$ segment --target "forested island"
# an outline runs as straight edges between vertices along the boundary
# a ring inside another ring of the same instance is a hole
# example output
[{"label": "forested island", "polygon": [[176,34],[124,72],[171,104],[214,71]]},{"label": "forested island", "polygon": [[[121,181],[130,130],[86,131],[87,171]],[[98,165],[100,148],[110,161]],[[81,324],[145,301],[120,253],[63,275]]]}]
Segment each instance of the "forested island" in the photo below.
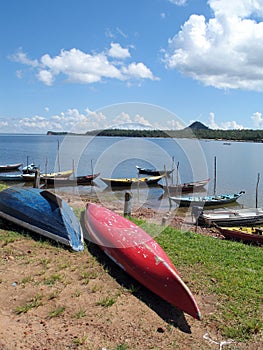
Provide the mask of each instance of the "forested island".
[{"label": "forested island", "polygon": [[199,122],[193,122],[190,126],[180,130],[151,130],[147,129],[143,130],[131,129],[108,129],[87,131],[85,134],[77,134],[66,132],[60,132],[48,131],[47,135],[78,135],[93,136],[124,137],[133,137],[156,138],[186,138],[209,139],[223,140],[236,141],[240,141],[263,142],[263,130],[245,129],[234,129],[230,130],[216,129],[211,129]]}]

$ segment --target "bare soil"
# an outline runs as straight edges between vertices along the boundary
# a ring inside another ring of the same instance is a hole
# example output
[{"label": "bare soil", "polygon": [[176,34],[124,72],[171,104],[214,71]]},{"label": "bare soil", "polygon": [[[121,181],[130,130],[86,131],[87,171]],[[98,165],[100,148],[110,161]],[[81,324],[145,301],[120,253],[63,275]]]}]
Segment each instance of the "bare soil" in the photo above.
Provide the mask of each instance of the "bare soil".
[{"label": "bare soil", "polygon": [[[0,350],[17,350],[21,349],[42,350],[52,350],[81,349],[102,350],[131,349],[135,350],[150,349],[166,349],[195,350],[217,349],[254,350],[262,348],[262,338],[245,344],[230,341],[221,337],[216,320],[218,301],[216,295],[206,295],[201,291],[194,293],[203,317],[202,321],[198,321],[176,309],[153,294],[140,285],[106,257],[96,246],[90,244],[84,252],[76,253],[46,241],[39,241],[39,237],[22,233],[21,238],[7,239],[7,233],[10,229],[19,230],[1,221],[0,232]],[[221,238],[216,230],[196,228],[191,219],[176,217],[169,221],[170,225],[180,228],[185,225],[198,234],[212,235]],[[163,215],[146,208],[142,208],[131,215],[151,221],[161,222]],[[65,197],[73,207],[83,207],[83,202],[76,197]],[[122,211],[114,203],[111,210]],[[190,283],[185,275],[181,275],[186,283]]]}]

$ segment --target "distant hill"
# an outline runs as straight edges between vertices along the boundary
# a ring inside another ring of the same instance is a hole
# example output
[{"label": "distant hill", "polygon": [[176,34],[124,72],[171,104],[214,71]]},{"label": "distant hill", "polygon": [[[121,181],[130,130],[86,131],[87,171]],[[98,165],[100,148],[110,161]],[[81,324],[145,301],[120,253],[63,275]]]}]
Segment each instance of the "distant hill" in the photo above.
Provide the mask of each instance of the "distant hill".
[{"label": "distant hill", "polygon": [[186,128],[184,129],[200,130],[209,130],[209,128],[202,123],[198,121],[193,122],[190,126],[189,126]]}]

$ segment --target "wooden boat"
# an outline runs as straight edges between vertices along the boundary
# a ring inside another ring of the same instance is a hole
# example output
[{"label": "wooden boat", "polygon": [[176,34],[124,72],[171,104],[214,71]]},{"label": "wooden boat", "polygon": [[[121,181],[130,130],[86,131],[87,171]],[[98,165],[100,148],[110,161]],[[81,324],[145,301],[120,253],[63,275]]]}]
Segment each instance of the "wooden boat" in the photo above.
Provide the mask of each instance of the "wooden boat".
[{"label": "wooden boat", "polygon": [[209,196],[190,196],[188,197],[184,196],[180,196],[176,197],[172,196],[168,197],[173,201],[175,202],[180,206],[187,207],[191,205],[192,206],[215,206],[224,205],[235,202],[243,193],[246,193],[243,191],[238,192],[240,193],[226,194],[217,195]]},{"label": "wooden boat", "polygon": [[92,174],[84,176],[77,176],[72,178],[68,177],[57,177],[53,178],[42,176],[41,177],[41,182],[44,182],[48,184],[49,185],[61,186],[72,185],[70,186],[79,185],[90,185],[94,179],[95,179],[101,174],[99,173],[95,174]]},{"label": "wooden boat", "polygon": [[129,220],[100,205],[88,203],[85,210],[84,221],[87,233],[84,232],[84,237],[96,244],[118,265],[136,280],[153,292],[168,302],[197,319],[201,319],[200,311],[194,298],[189,289],[180,277],[178,272],[167,255],[154,239],[143,230]]},{"label": "wooden boat", "polygon": [[251,242],[261,244],[263,244],[263,227],[218,227],[220,232],[225,238],[230,239],[246,242]]},{"label": "wooden boat", "polygon": [[137,178],[100,178],[103,182],[109,186],[114,187],[130,187],[134,185],[144,186],[148,186],[156,184],[166,175],[158,175],[160,176],[156,176]]},{"label": "wooden boat", "polygon": [[137,166],[136,167],[137,169],[139,174],[144,174],[154,176],[165,175],[165,173],[168,177],[174,170],[175,169],[169,170],[160,170],[149,168],[145,168]]},{"label": "wooden boat", "polygon": [[263,224],[263,208],[241,208],[243,209],[223,210],[204,211],[200,214],[198,218],[198,224],[204,224],[210,226],[214,224],[221,226],[252,226],[256,225]]},{"label": "wooden boat", "polygon": [[[66,171],[55,172],[53,173],[40,174],[40,180],[43,181],[43,179],[49,179],[53,180],[59,178],[68,178],[73,174],[73,170],[68,170]],[[24,181],[33,182],[35,178],[35,173],[29,173],[27,174],[22,174]]]},{"label": "wooden boat", "polygon": [[0,181],[11,181],[15,182],[19,181],[23,181],[23,177],[22,174],[6,174],[4,175],[0,175]]},{"label": "wooden boat", "polygon": [[204,189],[210,180],[210,178],[207,179],[194,182],[185,183],[174,185],[172,184],[167,186],[165,185],[159,184],[160,187],[166,192],[171,194],[192,192],[196,192],[201,190]]},{"label": "wooden boat", "polygon": [[84,248],[82,230],[78,220],[77,219],[72,210],[64,200],[58,196],[48,191],[35,188],[9,187],[9,188],[0,192],[0,217],[12,222],[22,227],[68,246],[77,251],[82,251]]},{"label": "wooden boat", "polygon": [[11,171],[18,170],[21,165],[22,167],[22,163],[14,163],[16,164],[12,164],[0,165],[0,172]]}]

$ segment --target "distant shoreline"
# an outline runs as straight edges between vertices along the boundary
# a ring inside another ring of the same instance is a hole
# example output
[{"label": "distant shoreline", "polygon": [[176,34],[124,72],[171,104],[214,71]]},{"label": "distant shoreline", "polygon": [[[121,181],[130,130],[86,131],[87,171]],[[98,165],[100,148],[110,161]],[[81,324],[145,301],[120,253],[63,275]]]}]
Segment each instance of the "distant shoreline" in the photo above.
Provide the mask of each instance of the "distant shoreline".
[{"label": "distant shoreline", "polygon": [[184,138],[193,139],[212,140],[230,142],[248,142],[263,143],[263,130],[241,129],[243,130],[225,130],[203,129],[191,129],[190,127],[180,130],[137,130],[133,129],[129,130],[123,129],[113,129],[97,130],[89,131],[85,133],[81,134],[80,133],[62,132],[48,131],[46,135],[67,136],[96,136],[119,137],[133,137],[156,138]]}]

